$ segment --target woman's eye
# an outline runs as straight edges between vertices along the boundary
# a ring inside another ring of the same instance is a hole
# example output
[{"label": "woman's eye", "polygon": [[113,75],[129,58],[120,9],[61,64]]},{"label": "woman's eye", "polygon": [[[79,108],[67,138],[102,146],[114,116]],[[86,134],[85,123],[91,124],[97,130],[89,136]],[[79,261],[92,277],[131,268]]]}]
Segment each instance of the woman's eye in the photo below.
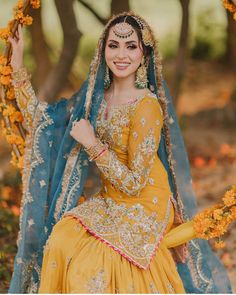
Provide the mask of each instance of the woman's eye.
[{"label": "woman's eye", "polygon": [[109,44],[108,47],[111,48],[116,48],[118,47],[114,44]]},{"label": "woman's eye", "polygon": [[137,46],[135,45],[129,45],[128,48],[129,49],[133,50],[137,48]]}]

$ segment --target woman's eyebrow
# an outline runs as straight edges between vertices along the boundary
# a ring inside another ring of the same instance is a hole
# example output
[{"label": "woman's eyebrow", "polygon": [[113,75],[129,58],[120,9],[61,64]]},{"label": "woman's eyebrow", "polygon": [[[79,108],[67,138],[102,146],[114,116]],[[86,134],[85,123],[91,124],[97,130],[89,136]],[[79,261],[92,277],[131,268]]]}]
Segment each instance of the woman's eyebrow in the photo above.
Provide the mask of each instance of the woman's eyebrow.
[{"label": "woman's eyebrow", "polygon": [[[137,41],[133,40],[131,40],[124,43],[129,44],[135,43],[136,45],[137,43]],[[111,39],[107,41],[109,42],[113,42],[117,44],[120,43],[118,41]]]}]

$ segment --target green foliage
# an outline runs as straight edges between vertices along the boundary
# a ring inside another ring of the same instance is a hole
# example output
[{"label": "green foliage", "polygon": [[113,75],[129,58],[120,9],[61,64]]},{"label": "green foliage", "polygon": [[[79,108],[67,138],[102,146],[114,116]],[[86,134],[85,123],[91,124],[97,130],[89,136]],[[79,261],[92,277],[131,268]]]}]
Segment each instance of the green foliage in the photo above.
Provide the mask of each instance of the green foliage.
[{"label": "green foliage", "polygon": [[196,59],[217,59],[223,56],[225,51],[225,44],[226,34],[224,26],[220,23],[215,20],[214,16],[214,12],[212,9],[208,9],[197,16],[197,31],[194,37],[194,43],[192,47],[192,57]]}]

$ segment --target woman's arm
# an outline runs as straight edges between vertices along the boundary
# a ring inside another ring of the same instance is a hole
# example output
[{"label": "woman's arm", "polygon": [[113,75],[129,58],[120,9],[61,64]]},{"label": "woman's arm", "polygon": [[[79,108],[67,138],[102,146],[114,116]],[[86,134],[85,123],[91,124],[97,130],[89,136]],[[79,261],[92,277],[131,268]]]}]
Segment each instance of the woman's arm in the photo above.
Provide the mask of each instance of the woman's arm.
[{"label": "woman's arm", "polygon": [[149,174],[153,165],[158,149],[163,122],[162,111],[158,101],[153,97],[147,97],[140,101],[131,120],[130,136],[128,144],[128,165],[123,164],[118,158],[115,152],[106,148],[98,139],[97,147],[95,152],[91,149],[85,149],[93,159],[93,155],[105,149],[101,155],[94,159],[98,167],[105,177],[115,186],[129,195],[138,196],[143,187],[146,185],[149,179]]},{"label": "woman's arm", "polygon": [[39,102],[35,95],[35,93],[32,87],[30,80],[30,76],[27,72],[23,65],[23,60],[24,42],[23,37],[22,26],[19,24],[15,37],[9,37],[9,40],[12,46],[12,50],[11,65],[13,70],[12,77],[12,83],[14,88],[17,104],[24,118],[24,126],[28,131],[32,127],[32,123],[34,116],[37,105],[38,106]]}]

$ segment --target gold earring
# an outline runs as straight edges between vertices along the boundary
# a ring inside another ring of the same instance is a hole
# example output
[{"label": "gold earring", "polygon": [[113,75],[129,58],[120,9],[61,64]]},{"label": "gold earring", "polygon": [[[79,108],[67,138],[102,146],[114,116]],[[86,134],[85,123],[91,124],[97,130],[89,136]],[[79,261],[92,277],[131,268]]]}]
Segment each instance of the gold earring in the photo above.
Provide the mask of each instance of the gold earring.
[{"label": "gold earring", "polygon": [[107,65],[106,66],[104,78],[104,88],[107,89],[110,87],[111,81],[109,71],[109,69]]},{"label": "gold earring", "polygon": [[147,74],[147,68],[145,64],[145,60],[143,56],[141,63],[141,64],[137,70],[136,74],[136,78],[135,83],[136,88],[142,89],[146,88],[148,83]]}]

